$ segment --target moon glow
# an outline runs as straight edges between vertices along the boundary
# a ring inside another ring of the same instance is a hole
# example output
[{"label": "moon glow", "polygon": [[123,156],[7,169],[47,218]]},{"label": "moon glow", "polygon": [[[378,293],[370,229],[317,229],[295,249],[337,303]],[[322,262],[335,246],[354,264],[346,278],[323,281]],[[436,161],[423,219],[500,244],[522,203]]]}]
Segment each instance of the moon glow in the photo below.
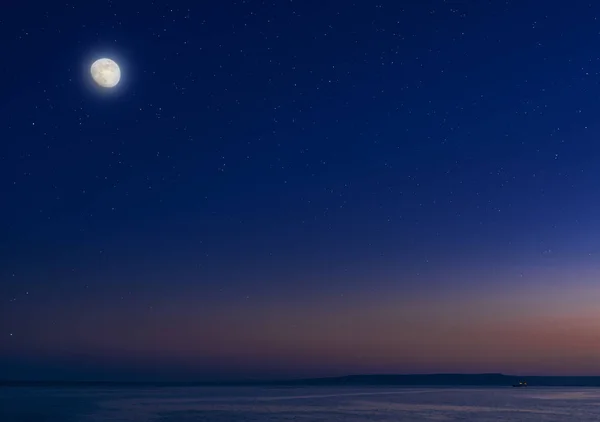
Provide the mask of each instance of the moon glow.
[{"label": "moon glow", "polygon": [[106,58],[102,58],[97,60],[91,65],[90,72],[95,83],[104,88],[114,88],[119,83],[121,76],[121,72],[117,63],[110,59]]}]

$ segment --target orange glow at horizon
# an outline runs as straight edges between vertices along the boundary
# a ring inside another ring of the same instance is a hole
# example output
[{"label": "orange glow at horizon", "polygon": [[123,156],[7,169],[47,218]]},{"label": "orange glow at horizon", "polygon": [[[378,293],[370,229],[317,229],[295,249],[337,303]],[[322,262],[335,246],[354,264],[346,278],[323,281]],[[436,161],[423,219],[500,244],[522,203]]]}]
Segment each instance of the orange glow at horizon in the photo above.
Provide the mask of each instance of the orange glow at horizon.
[{"label": "orange glow at horizon", "polygon": [[[395,294],[393,289],[341,298],[317,296],[289,301],[233,302],[226,306],[195,306],[188,296],[156,304],[153,312],[142,313],[139,309],[108,307],[97,302],[83,303],[71,308],[45,310],[54,316],[52,321],[30,327],[31,337],[11,342],[13,346],[41,350],[50,356],[71,353],[114,360],[155,362],[162,365],[172,362],[193,368],[199,362],[233,363],[251,368],[321,368],[335,374],[370,372],[498,372],[522,374],[600,375],[600,310],[597,306],[600,292],[593,283],[561,284],[547,277],[551,282],[525,285],[474,284],[458,289],[441,288],[437,291],[417,290],[410,294]],[[173,303],[180,303],[177,310],[171,307]],[[539,279],[545,274],[534,274]]]}]

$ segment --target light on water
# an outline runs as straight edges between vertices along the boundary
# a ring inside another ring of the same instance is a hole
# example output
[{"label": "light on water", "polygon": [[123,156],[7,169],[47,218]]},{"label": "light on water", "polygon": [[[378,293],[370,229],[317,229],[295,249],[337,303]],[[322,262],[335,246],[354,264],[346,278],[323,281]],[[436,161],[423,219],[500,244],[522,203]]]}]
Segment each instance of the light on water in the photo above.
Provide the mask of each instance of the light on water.
[{"label": "light on water", "polygon": [[444,421],[491,422],[495,421],[532,422],[588,422],[600,420],[600,388],[531,388],[526,391],[507,388],[376,388],[369,389],[293,388],[284,389],[250,388],[153,388],[131,389],[124,388],[100,389],[88,388],[80,389],[0,388],[0,407],[3,413],[2,422],[33,421],[119,421],[124,422],[151,421],[174,422],[209,421],[213,422],[282,421],[364,422],[376,420],[386,422]]}]

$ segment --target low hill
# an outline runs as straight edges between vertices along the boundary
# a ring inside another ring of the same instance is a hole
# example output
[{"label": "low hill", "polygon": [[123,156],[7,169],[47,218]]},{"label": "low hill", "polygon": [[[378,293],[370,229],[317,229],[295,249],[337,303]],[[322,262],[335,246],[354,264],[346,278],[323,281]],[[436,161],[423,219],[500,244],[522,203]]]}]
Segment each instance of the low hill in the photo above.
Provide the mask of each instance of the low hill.
[{"label": "low hill", "polygon": [[566,387],[600,387],[600,376],[536,376],[524,377],[494,373],[485,374],[421,374],[387,375],[353,375],[337,377],[265,381],[249,380],[234,382],[106,382],[84,381],[80,382],[32,381],[0,381],[0,387],[19,386],[28,387],[101,387],[105,386],[118,387],[162,387],[177,386],[181,387],[204,386],[210,387],[225,386],[281,386],[294,387],[313,386],[317,387],[354,386],[358,387],[365,386],[465,386],[510,386],[524,380],[530,387],[543,386]]}]

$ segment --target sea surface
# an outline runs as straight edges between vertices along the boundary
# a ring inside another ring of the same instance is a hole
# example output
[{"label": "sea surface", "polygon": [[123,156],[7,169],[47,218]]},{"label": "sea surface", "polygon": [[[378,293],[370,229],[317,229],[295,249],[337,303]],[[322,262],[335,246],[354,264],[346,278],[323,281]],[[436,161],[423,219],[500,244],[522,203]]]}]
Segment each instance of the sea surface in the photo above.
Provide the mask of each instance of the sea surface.
[{"label": "sea surface", "polygon": [[80,388],[0,387],[0,422],[184,422],[201,421],[220,422],[307,421],[348,422],[385,421],[404,422],[437,421],[487,422],[496,421],[577,422],[600,421],[600,389],[596,388],[406,388],[402,387],[374,388],[258,388],[254,387],[236,388],[223,387],[213,388],[196,387],[180,388]]}]

